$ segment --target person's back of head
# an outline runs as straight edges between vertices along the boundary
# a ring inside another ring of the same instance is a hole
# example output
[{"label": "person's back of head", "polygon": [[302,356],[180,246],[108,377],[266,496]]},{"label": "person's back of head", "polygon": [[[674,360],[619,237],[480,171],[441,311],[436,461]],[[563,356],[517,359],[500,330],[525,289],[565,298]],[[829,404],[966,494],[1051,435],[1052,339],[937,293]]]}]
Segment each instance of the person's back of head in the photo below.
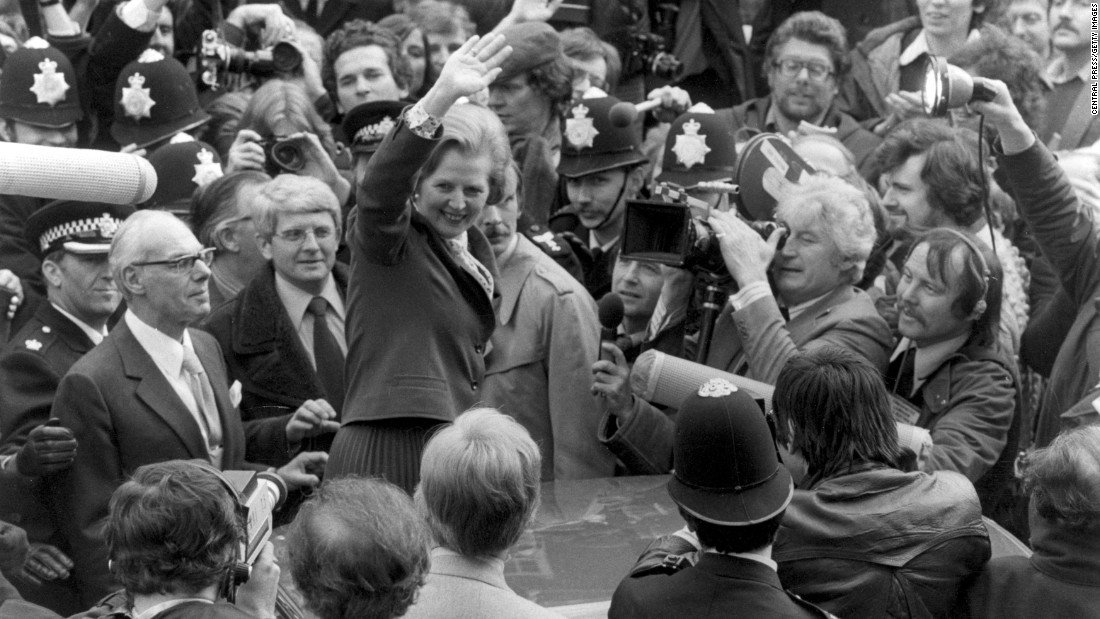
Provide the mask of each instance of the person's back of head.
[{"label": "person's back of head", "polygon": [[835,347],[823,347],[807,351],[790,359],[779,373],[773,402],[780,428],[791,428],[791,451],[800,453],[805,458],[811,478],[818,479],[827,478],[862,463],[878,463],[893,467],[897,465],[900,454],[896,424],[892,418],[889,399],[881,374],[862,357],[846,349]]},{"label": "person's back of head", "polygon": [[143,466],[137,469],[131,479],[117,488],[110,500],[105,536],[110,558],[109,569],[130,595],[161,594],[192,595],[221,582],[236,563],[239,544],[243,540],[245,523],[237,508],[237,502],[219,476],[209,465],[177,460]]},{"label": "person's back of head", "polygon": [[1100,530],[1100,426],[1088,425],[1065,432],[1054,439],[1048,447],[1032,453],[1029,460],[1024,484],[1030,494],[1033,513],[1031,518],[1033,530],[1038,519],[1054,527],[1080,535],[1096,536]]},{"label": "person's back of head", "polygon": [[308,608],[322,619],[378,619],[401,616],[412,603],[429,570],[428,533],[407,494],[389,482],[379,479],[345,478],[326,483],[301,508],[287,535],[288,562],[291,572]]},{"label": "person's back of head", "polygon": [[502,556],[519,538],[538,506],[541,470],[541,453],[525,428],[513,419],[492,408],[472,409],[459,416],[452,425],[441,430],[426,445],[422,459],[420,484],[415,499],[418,508],[425,517],[436,541],[444,547],[469,557]]}]

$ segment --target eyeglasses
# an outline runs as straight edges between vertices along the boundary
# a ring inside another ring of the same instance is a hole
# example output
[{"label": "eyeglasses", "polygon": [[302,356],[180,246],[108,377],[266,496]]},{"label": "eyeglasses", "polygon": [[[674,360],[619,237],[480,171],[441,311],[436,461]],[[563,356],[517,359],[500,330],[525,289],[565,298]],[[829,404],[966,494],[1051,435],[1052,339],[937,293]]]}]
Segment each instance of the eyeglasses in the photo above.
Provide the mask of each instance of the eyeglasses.
[{"label": "eyeglasses", "polygon": [[327,227],[318,227],[310,229],[292,229],[273,234],[276,236],[289,243],[296,244],[300,244],[304,242],[308,235],[312,235],[316,241],[323,241],[335,235],[334,229]]},{"label": "eyeglasses", "polygon": [[798,76],[804,67],[806,70],[810,79],[816,81],[823,81],[833,75],[833,71],[826,65],[816,62],[802,61],[790,59],[781,59],[772,64],[784,77],[793,78]]},{"label": "eyeglasses", "polygon": [[176,273],[189,273],[194,267],[197,261],[201,261],[208,266],[212,264],[216,250],[214,247],[205,248],[193,254],[169,260],[137,262],[132,263],[133,266],[165,266],[169,267]]}]

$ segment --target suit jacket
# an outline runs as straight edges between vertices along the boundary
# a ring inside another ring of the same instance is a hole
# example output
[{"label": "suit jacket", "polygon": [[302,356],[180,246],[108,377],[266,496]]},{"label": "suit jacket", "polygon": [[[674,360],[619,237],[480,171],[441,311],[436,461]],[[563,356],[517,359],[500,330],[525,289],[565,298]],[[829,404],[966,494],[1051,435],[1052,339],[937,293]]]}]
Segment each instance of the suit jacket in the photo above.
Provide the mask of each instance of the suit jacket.
[{"label": "suit jacket", "polygon": [[755,619],[829,617],[827,613],[785,591],[775,570],[755,560],[704,552],[696,564],[669,575],[657,574],[635,577],[630,575],[620,583],[613,596],[608,615],[609,619],[631,619],[677,617],[707,618],[750,617]]},{"label": "suit jacket", "polygon": [[[281,3],[286,14],[296,19],[300,19],[315,29],[321,36],[326,38],[349,20],[358,19],[375,22],[394,12],[392,3],[378,0],[326,0],[319,16],[307,15],[298,0],[285,0]],[[258,3],[266,0],[253,0]]]},{"label": "suit jacket", "polygon": [[518,245],[509,260],[501,265],[499,322],[491,340],[493,347],[487,358],[484,399],[487,404],[515,417],[530,433],[542,452],[542,480],[575,479],[612,476],[615,458],[597,441],[598,404],[587,386],[591,379],[591,364],[598,358],[599,326],[595,303],[581,285],[523,235],[518,235]]},{"label": "suit jacket", "polygon": [[[881,371],[886,368],[892,342],[889,328],[866,293],[850,286],[842,286],[800,313],[787,323],[773,297],[759,299],[735,312],[727,302],[716,322],[706,361],[707,366],[774,384],[781,369],[790,358],[802,351],[828,345],[842,347],[862,355]],[[634,415],[626,425],[619,425],[609,414],[600,425],[601,439],[635,474],[663,474],[671,470],[674,421],[670,416],[636,396],[634,400]]]},{"label": "suit jacket", "polygon": [[[270,465],[281,466],[289,460],[291,447],[287,442],[285,427],[297,408],[306,400],[326,397],[325,391],[277,292],[274,268],[270,264],[232,300],[214,310],[201,326],[216,338],[223,353],[230,383],[240,380],[242,388],[242,398],[239,406],[248,444],[270,447],[267,451],[283,450],[284,455]],[[347,284],[347,269],[338,263],[333,272],[340,293],[345,295]],[[246,452],[248,461],[263,461],[259,454]]]},{"label": "suit jacket", "polygon": [[[124,321],[120,322],[103,342],[77,362],[61,380],[51,414],[61,419],[62,425],[72,429],[80,445],[72,467],[53,484],[53,500],[62,518],[62,528],[72,549],[75,566],[74,575],[85,607],[89,607],[116,587],[107,571],[106,547],[102,538],[110,494],[141,465],[177,459],[208,459],[207,446],[197,422]],[[226,372],[218,344],[210,334],[192,329],[189,334],[213,388],[223,429],[223,470],[240,469],[245,466],[245,438],[240,419],[228,393]]]},{"label": "suit jacket", "polygon": [[[448,422],[482,398],[486,347],[496,322],[492,301],[476,278],[460,267],[444,239],[411,204],[412,178],[439,142],[414,135],[401,119],[371,158],[363,180],[357,189],[357,216],[348,233],[351,262],[347,308],[347,394],[343,412],[344,422],[407,418],[425,418]],[[496,267],[491,246],[475,225],[468,230],[469,252],[497,278]]]},{"label": "suit jacket", "polygon": [[408,619],[495,619],[529,618],[534,619],[554,619],[562,616],[519,596],[510,589],[504,579],[504,562],[499,559],[484,559],[467,557],[443,548],[434,548],[431,553],[431,567],[425,583],[419,591],[416,603],[402,616]]}]

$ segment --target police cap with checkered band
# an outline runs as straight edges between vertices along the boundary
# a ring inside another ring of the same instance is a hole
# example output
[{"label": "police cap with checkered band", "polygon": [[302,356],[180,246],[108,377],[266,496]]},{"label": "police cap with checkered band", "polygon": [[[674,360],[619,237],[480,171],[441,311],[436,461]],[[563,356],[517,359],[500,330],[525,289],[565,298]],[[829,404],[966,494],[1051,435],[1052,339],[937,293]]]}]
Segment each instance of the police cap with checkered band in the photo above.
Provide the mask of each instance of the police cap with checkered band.
[{"label": "police cap with checkered band", "polygon": [[104,254],[108,252],[115,234],[122,223],[134,210],[133,206],[65,200],[59,200],[47,204],[29,217],[25,227],[25,236],[41,258],[57,250],[80,254]]}]

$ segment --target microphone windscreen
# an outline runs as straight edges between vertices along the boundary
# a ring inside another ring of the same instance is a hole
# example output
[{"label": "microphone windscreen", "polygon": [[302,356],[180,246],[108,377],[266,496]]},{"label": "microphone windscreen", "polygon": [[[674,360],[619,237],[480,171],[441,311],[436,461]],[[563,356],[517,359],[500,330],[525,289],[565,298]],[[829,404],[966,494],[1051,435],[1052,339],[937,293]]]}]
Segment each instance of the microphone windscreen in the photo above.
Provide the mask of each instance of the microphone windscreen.
[{"label": "microphone windscreen", "polygon": [[688,396],[697,392],[702,385],[711,378],[721,378],[744,390],[755,399],[762,399],[765,403],[765,411],[770,410],[774,386],[748,378],[731,374],[723,371],[654,350],[649,350],[639,355],[631,371],[631,384],[632,392],[648,402],[664,406],[679,407]]},{"label": "microphone windscreen", "polygon": [[602,297],[598,303],[598,318],[601,325],[604,329],[616,330],[622,322],[624,315],[624,307],[622,299],[617,293],[609,292]]},{"label": "microphone windscreen", "polygon": [[66,148],[9,143],[0,143],[0,194],[10,194],[58,200],[70,200],[119,204],[137,204],[149,199],[157,187],[157,175],[151,164],[144,158],[131,154],[85,149]]},{"label": "microphone windscreen", "polygon": [[623,128],[631,126],[635,121],[639,114],[636,106],[628,102],[619,102],[612,106],[608,113],[610,122],[614,127]]}]

